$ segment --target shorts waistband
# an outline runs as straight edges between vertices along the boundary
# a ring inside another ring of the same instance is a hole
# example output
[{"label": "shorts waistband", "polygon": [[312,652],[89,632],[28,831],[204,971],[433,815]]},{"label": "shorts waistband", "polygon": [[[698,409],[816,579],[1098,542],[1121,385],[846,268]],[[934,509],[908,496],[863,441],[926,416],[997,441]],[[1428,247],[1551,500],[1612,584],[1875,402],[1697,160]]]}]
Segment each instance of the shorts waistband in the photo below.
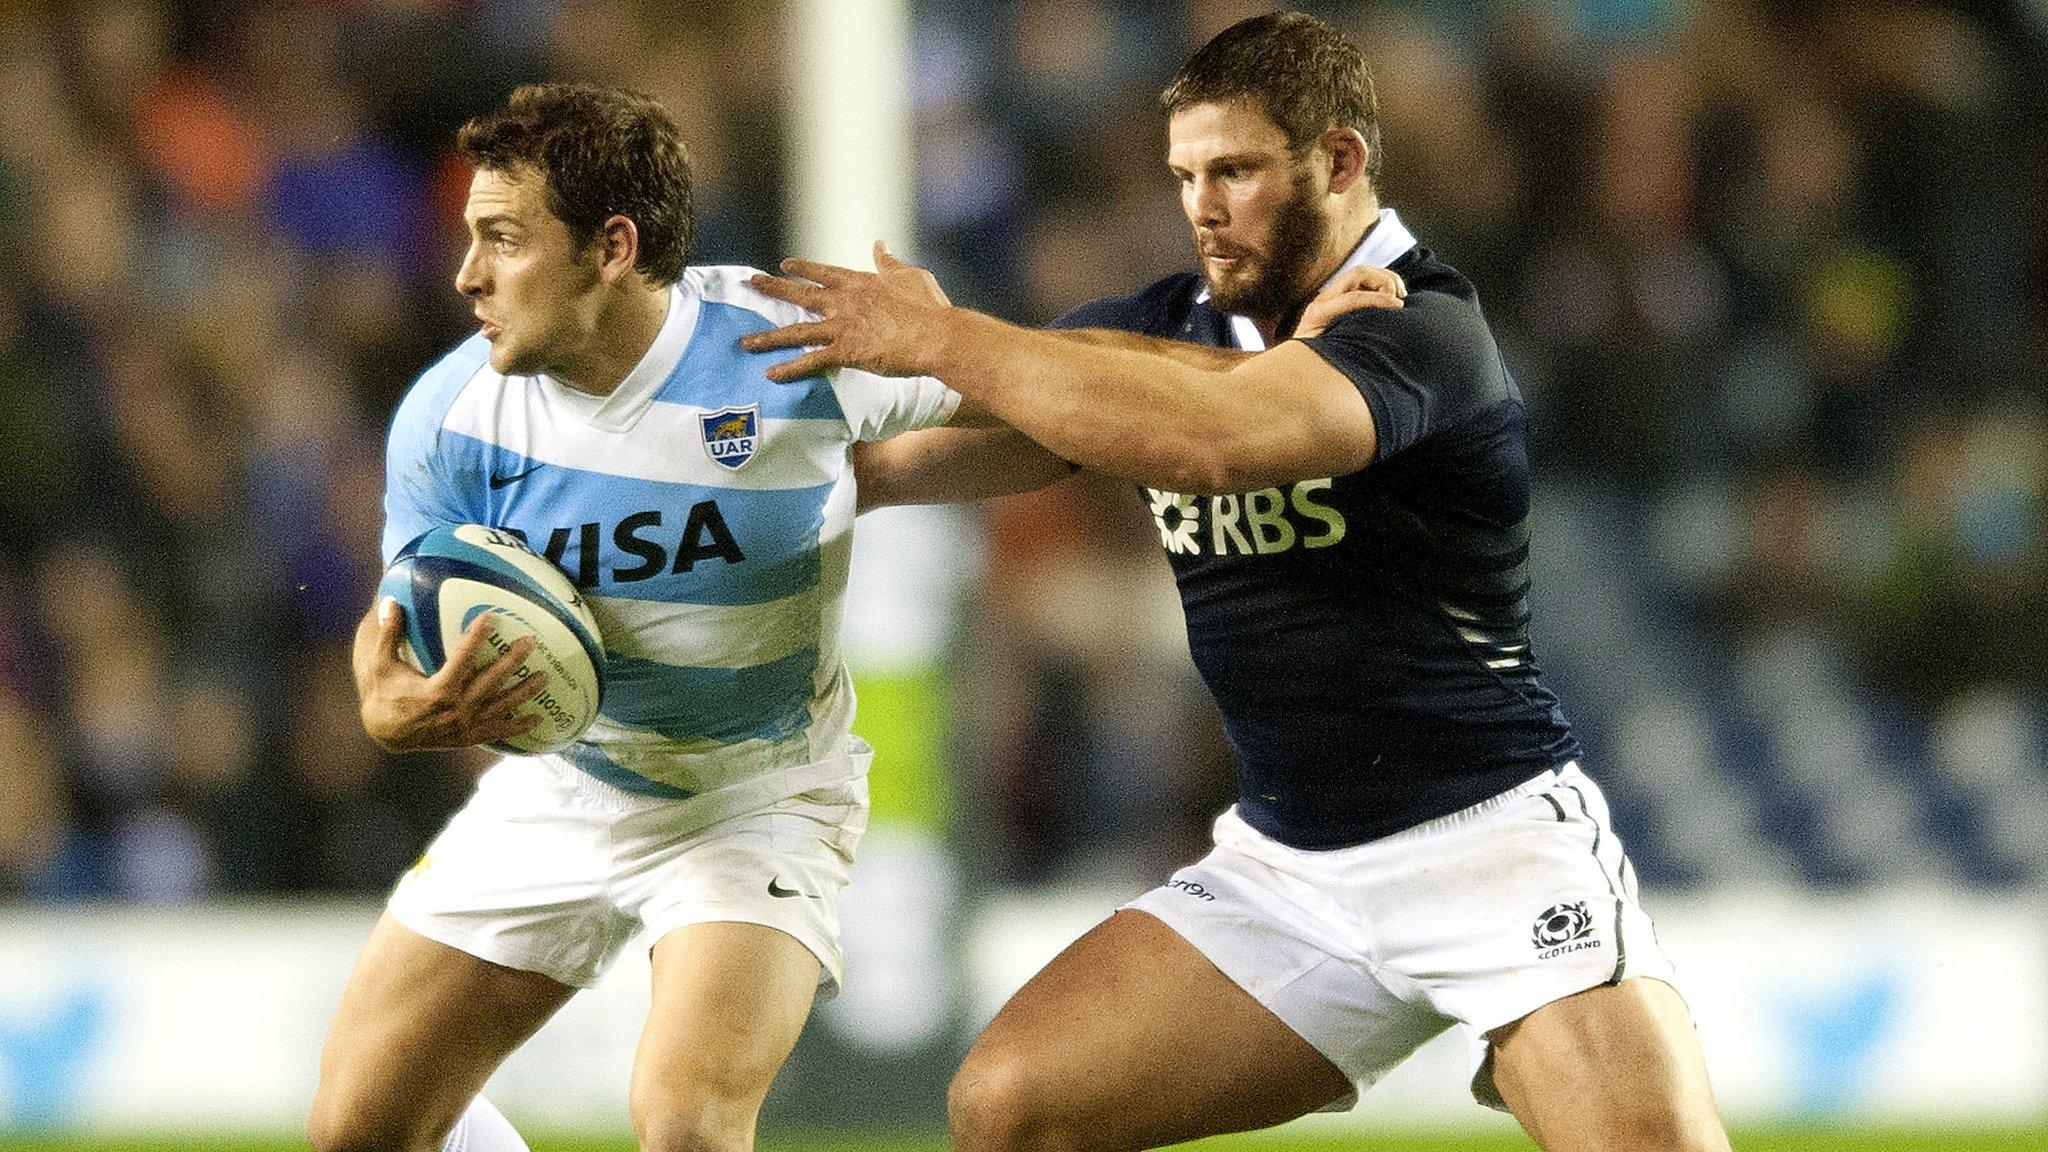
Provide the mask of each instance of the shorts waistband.
[{"label": "shorts waistband", "polygon": [[1376,843],[1396,843],[1406,840],[1423,838],[1466,825],[1495,813],[1527,797],[1539,794],[1580,773],[1578,763],[1574,760],[1554,769],[1544,771],[1516,786],[1465,808],[1383,837]]}]

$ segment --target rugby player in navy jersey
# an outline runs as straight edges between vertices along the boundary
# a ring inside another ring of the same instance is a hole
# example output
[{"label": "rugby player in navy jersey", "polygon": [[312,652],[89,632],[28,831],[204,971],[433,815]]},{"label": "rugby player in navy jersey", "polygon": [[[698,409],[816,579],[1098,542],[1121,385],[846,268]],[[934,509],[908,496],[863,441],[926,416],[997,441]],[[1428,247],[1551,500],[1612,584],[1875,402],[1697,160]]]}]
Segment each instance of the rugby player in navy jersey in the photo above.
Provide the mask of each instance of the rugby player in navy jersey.
[{"label": "rugby player in navy jersey", "polygon": [[[1726,1150],[1688,1011],[1636,895],[1634,877],[1559,705],[1542,681],[1528,639],[1529,476],[1522,405],[1467,279],[1427,250],[1378,199],[1379,145],[1370,75],[1356,47],[1313,17],[1277,13],[1236,24],[1198,52],[1164,94],[1169,152],[1202,268],[1062,318],[1059,332],[1025,330],[948,305],[928,274],[877,252],[877,275],[797,261],[765,289],[822,317],[748,340],[749,346],[813,349],[770,373],[790,380],[837,365],[938,377],[1023,434],[937,429],[861,450],[862,504],[968,499],[1050,483],[1078,464],[1140,484],[1180,587],[1193,658],[1220,705],[1236,758],[1239,799],[1215,824],[1215,850],[1085,935],[1022,989],[982,1034],[955,1080],[950,1105],[955,1149],[1138,1149],[1267,1125],[1347,1102],[1431,1037],[1456,1024],[1472,1039],[1474,1096],[1511,1112],[1545,1150]],[[1406,280],[1405,306],[1301,317],[1311,297],[1374,265]]]}]

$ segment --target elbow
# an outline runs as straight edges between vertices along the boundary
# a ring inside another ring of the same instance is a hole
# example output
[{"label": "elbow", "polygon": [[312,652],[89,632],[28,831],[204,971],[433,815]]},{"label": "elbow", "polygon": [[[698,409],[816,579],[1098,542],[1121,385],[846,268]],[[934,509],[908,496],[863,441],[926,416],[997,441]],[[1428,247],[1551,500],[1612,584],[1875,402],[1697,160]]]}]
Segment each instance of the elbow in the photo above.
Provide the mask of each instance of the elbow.
[{"label": "elbow", "polygon": [[1138,444],[1127,445],[1121,454],[1109,454],[1108,459],[1085,462],[1103,471],[1124,476],[1153,489],[1185,495],[1219,495],[1240,492],[1248,458],[1240,439],[1225,428],[1212,427],[1203,429],[1185,429]]},{"label": "elbow", "polygon": [[1192,447],[1167,465],[1174,474],[1174,491],[1189,495],[1233,495],[1303,480],[1346,474],[1356,468],[1335,466],[1335,461],[1300,458],[1297,454],[1279,450],[1270,444],[1259,445],[1224,442]]},{"label": "elbow", "polygon": [[1249,423],[1237,422],[1223,428],[1212,429],[1200,445],[1193,446],[1181,456],[1187,463],[1189,487],[1182,491],[1192,495],[1231,495],[1266,487],[1274,482],[1277,470],[1284,470],[1285,445]]},{"label": "elbow", "polygon": [[1224,445],[1213,442],[1187,444],[1164,464],[1163,472],[1167,490],[1186,495],[1220,495],[1236,493],[1245,490],[1247,472],[1239,458]]}]

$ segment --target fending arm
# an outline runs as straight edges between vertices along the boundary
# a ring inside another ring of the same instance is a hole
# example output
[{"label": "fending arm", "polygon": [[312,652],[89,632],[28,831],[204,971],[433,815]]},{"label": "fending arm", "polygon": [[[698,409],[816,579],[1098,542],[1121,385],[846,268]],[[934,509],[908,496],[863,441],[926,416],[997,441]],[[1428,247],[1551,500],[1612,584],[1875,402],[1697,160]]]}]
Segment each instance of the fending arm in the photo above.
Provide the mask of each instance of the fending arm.
[{"label": "fending arm", "polygon": [[1253,355],[1202,350],[1113,333],[1074,338],[1068,333],[1030,330],[947,304],[928,271],[898,262],[878,245],[876,275],[796,259],[783,262],[784,270],[804,280],[755,277],[757,290],[808,309],[820,319],[742,337],[741,346],[754,350],[806,346],[804,354],[768,369],[769,378],[786,382],[835,366],[857,366],[882,375],[937,377],[974,404],[1065,460],[1155,487],[1186,493],[1225,493],[1353,472],[1372,461],[1377,442],[1372,411],[1352,381],[1299,339]]},{"label": "fending arm", "polygon": [[1231,348],[1223,348],[1138,334],[1114,329],[1081,328],[1077,329],[1040,329],[1048,334],[1088,347],[1119,349],[1164,357],[1184,366],[1204,371],[1228,371],[1257,354]]},{"label": "fending arm", "polygon": [[1376,443],[1372,412],[1353,383],[1303,342],[1290,340],[1268,351],[1200,365],[1141,346],[1077,341],[1021,328],[965,309],[949,309],[931,325],[920,370],[929,371],[1061,458],[1154,487],[1187,493],[1225,493],[1356,471],[1372,460]]}]

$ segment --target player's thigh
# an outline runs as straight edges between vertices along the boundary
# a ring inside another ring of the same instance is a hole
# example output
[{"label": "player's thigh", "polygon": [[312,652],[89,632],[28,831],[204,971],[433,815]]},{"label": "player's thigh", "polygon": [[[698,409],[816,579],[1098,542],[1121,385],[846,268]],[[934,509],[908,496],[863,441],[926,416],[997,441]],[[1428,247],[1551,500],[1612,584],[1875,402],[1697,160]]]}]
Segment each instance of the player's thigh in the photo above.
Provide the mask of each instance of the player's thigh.
[{"label": "player's thigh", "polygon": [[505,1057],[552,1016],[576,991],[548,977],[491,963],[412,932],[386,912],[372,930],[345,989],[321,1054],[319,1079],[308,1132],[318,1148],[409,1147],[421,1140],[437,1141]]},{"label": "player's thigh", "polygon": [[974,1045],[954,1082],[949,1104],[956,1151],[1047,1146],[1119,1148],[1155,1147],[1207,1135],[1270,1126],[1314,1110],[1350,1092],[1353,1085],[1337,1067],[1213,965],[1203,954],[1160,920],[1142,911],[1118,912],[1068,948],[1008,1001]]},{"label": "player's thigh", "polygon": [[1546,1152],[1575,1152],[1612,1149],[1634,1152],[1726,1152],[1728,1143],[1715,1109],[1704,1063],[1689,1012],[1676,990],[1659,979],[1633,978],[1559,999],[1490,1034],[1493,1081],[1513,1114]]},{"label": "player's thigh", "polygon": [[662,936],[654,945],[651,1007],[634,1062],[631,1095],[633,1118],[645,1148],[750,1147],[755,1118],[772,1080],[792,1050],[810,1011],[820,976],[820,961],[811,949],[783,930],[753,923],[704,922],[685,925]]}]

